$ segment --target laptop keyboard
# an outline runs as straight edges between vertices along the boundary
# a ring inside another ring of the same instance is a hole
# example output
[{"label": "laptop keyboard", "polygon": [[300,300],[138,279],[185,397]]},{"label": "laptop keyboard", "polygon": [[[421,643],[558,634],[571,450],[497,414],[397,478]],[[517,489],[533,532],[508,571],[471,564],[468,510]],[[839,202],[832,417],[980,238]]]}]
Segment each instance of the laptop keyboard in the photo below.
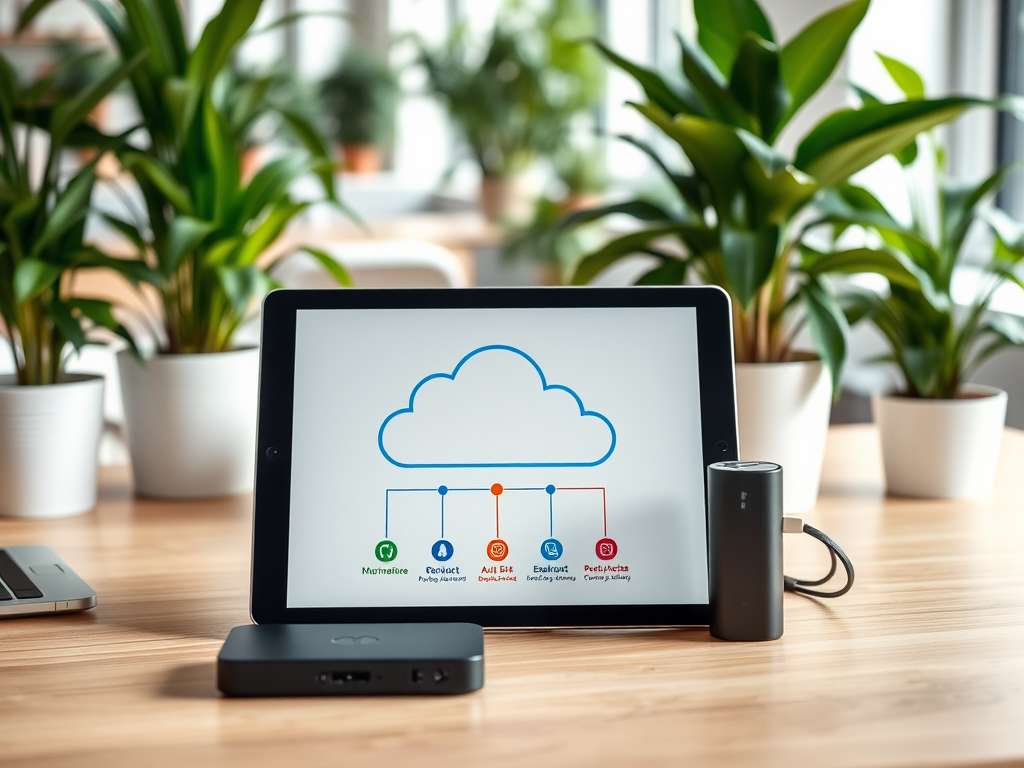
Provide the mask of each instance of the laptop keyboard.
[{"label": "laptop keyboard", "polygon": [[0,601],[12,599],[10,594],[4,587],[4,583],[17,599],[42,598],[43,594],[27,575],[14,561],[5,550],[0,550],[0,583]]}]

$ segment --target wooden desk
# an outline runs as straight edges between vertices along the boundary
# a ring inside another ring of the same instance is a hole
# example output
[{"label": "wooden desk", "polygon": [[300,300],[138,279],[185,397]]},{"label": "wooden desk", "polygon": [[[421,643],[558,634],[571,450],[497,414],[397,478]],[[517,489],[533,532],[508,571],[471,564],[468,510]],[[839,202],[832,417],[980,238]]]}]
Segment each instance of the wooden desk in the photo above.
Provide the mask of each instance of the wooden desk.
[{"label": "wooden desk", "polygon": [[[568,631],[487,635],[485,689],[475,694],[450,698],[225,700],[215,690],[214,658],[230,627],[247,621],[250,499],[190,504],[133,500],[123,470],[104,471],[100,509],[79,519],[35,523],[0,521],[0,542],[52,544],[99,591],[99,608],[83,615],[0,621],[0,766],[182,766],[216,764],[247,766],[375,765],[504,766],[756,765],[761,766],[976,765],[987,763],[1024,765],[1024,496],[1017,492],[1024,467],[1024,433],[1006,431],[997,497],[984,503],[883,499],[876,433],[869,427],[839,427],[830,432],[822,500],[809,520],[837,538],[858,567],[854,592],[833,603],[786,595],[786,635],[774,644],[732,644],[715,641],[702,629],[600,632]],[[814,575],[828,560],[809,537],[786,537],[789,572]]]}]

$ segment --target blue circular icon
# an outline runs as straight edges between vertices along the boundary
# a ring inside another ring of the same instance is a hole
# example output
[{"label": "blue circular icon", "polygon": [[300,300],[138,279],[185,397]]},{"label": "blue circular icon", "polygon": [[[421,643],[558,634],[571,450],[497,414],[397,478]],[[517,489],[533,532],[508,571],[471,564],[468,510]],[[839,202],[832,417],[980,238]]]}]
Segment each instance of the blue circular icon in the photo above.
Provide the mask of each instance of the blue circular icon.
[{"label": "blue circular icon", "polygon": [[454,550],[452,545],[448,540],[440,539],[431,548],[432,555],[436,561],[447,561],[452,557]]},{"label": "blue circular icon", "polygon": [[443,496],[447,494],[449,490],[447,486],[443,485],[442,485],[438,487],[438,493],[442,496]]},{"label": "blue circular icon", "polygon": [[563,546],[559,541],[553,538],[550,538],[542,542],[540,550],[543,557],[550,561],[558,560],[561,556],[563,552]]},{"label": "blue circular icon", "polygon": [[556,489],[554,485],[547,485],[545,489],[545,490],[549,495],[553,495],[555,493]]}]

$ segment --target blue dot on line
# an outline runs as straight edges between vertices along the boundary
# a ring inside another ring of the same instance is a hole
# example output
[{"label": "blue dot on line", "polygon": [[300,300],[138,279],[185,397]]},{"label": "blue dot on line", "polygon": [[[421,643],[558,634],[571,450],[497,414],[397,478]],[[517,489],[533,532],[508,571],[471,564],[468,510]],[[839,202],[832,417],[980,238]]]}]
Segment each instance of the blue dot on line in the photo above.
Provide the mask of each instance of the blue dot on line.
[{"label": "blue dot on line", "polygon": [[553,485],[547,485],[545,489],[546,492],[550,495],[554,494],[556,490],[555,486]]},{"label": "blue dot on line", "polygon": [[448,487],[444,485],[442,485],[438,487],[438,493],[442,496],[446,495],[448,492]]}]

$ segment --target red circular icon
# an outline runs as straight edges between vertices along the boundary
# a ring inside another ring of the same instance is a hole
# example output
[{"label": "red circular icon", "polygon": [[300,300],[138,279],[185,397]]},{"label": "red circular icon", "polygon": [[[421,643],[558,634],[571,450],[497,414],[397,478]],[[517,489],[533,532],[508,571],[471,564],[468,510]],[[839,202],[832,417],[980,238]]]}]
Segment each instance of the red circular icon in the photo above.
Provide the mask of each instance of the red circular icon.
[{"label": "red circular icon", "polygon": [[603,538],[597,542],[595,549],[597,557],[602,560],[611,560],[617,555],[617,545],[615,541],[609,538]]},{"label": "red circular icon", "polygon": [[490,559],[494,561],[502,561],[508,556],[508,547],[505,541],[498,539],[494,539],[487,546],[487,554]]}]

